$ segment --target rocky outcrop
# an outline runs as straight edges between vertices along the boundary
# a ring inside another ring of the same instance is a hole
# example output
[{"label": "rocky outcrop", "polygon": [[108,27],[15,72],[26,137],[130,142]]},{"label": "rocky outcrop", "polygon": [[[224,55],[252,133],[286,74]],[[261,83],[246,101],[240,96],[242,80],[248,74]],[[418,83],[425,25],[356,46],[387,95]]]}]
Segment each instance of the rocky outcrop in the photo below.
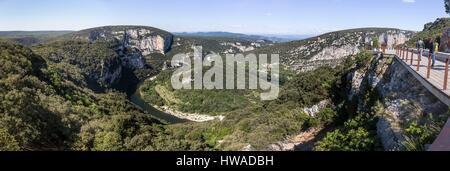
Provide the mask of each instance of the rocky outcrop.
[{"label": "rocky outcrop", "polygon": [[123,42],[123,46],[126,48],[130,48],[139,50],[144,56],[148,55],[152,53],[161,53],[163,54],[169,50],[172,43],[173,36],[169,35],[167,36],[156,34],[154,34],[152,30],[148,29],[140,28],[142,29],[127,29],[123,31],[118,31],[113,33],[114,37],[121,42]]},{"label": "rocky outcrop", "polygon": [[[440,115],[447,113],[448,107],[440,101],[425,88],[420,83],[414,76],[395,59],[379,56],[371,62],[368,67],[353,72],[348,78],[351,83],[349,99],[357,99],[358,105],[358,111],[374,113],[378,116],[377,130],[377,134],[385,150],[391,151],[402,150],[402,144],[405,139],[405,130],[408,124],[413,121],[419,121],[429,115],[427,114]],[[368,95],[370,89],[376,91],[377,98],[381,102],[380,106],[366,106],[363,98]]]},{"label": "rocky outcrop", "polygon": [[330,103],[330,101],[328,100],[324,100],[322,101],[317,104],[313,106],[308,108],[304,108],[303,111],[307,114],[312,117],[316,117],[316,116],[319,112],[327,107]]},{"label": "rocky outcrop", "polygon": [[152,27],[134,26],[107,26],[80,31],[72,34],[71,38],[77,40],[82,40],[90,42],[103,41],[108,41],[115,45],[115,49],[120,56],[123,66],[133,69],[143,69],[145,66],[145,56],[151,55],[153,53],[157,53],[164,54],[169,51],[173,41],[173,35],[169,33]]},{"label": "rocky outcrop", "polygon": [[414,32],[395,29],[371,28],[367,28],[363,29],[355,29],[329,33],[305,40],[280,44],[256,51],[262,53],[280,54],[281,62],[292,69],[299,71],[307,71],[316,69],[318,67],[326,65],[335,66],[347,58],[360,52],[364,49],[369,49],[371,43],[375,38],[379,39],[380,45],[386,45],[387,48],[392,48],[397,45],[405,43],[409,38],[413,36]]},{"label": "rocky outcrop", "polygon": [[145,60],[143,56],[139,53],[129,53],[121,55],[121,59],[122,65],[127,67],[131,69],[143,69],[145,66]]},{"label": "rocky outcrop", "polygon": [[114,60],[104,61],[100,64],[102,68],[100,73],[90,74],[91,79],[106,85],[110,86],[118,82],[124,74],[123,72],[125,68],[132,71],[143,70],[139,73],[147,73],[152,68],[146,61],[147,58],[151,58],[152,54],[158,53],[163,55],[169,51],[172,45],[173,39],[173,35],[169,33],[152,27],[136,26],[109,26],[105,27],[101,27],[84,30],[70,34],[70,40],[79,40],[91,43],[104,42],[108,42],[108,46],[117,53],[118,58],[114,58]]},{"label": "rocky outcrop", "polygon": [[341,63],[346,57],[358,54],[361,50],[356,46],[352,45],[344,45],[346,46],[338,47],[333,47],[335,46],[325,48],[320,52],[308,60],[304,60],[302,64],[298,65],[297,66],[293,65],[297,70],[302,71],[310,71],[315,69],[320,66],[336,66],[336,64]]},{"label": "rocky outcrop", "polygon": [[122,50],[128,49],[127,50],[133,49],[138,51],[144,56],[148,55],[152,53],[160,53],[164,54],[169,50],[172,44],[173,39],[173,35],[167,32],[154,28],[150,27],[136,26],[108,26],[106,27],[102,27],[85,30],[72,34],[72,39],[85,40],[90,42],[101,41],[103,40],[108,41],[115,41],[119,43],[119,49]]},{"label": "rocky outcrop", "polygon": [[[314,56],[307,60],[307,64],[312,62],[316,64],[315,66],[320,66],[320,61],[325,61],[325,65],[327,64],[326,61],[335,61],[334,65],[345,59],[346,57],[354,55],[360,52],[370,44],[371,44],[374,37],[378,38],[379,42],[379,46],[384,45],[388,48],[392,49],[397,45],[405,43],[412,36],[412,32],[405,31],[392,29],[390,29],[383,31],[358,31],[346,33],[341,37],[332,41],[331,45],[327,46],[323,48]],[[320,40],[323,42],[325,40]]]},{"label": "rocky outcrop", "polygon": [[[381,47],[383,46],[388,49],[392,49],[396,47],[396,46],[404,43],[408,41],[411,36],[413,35],[411,32],[394,30],[389,30],[384,33],[380,33],[382,34],[378,36],[379,43],[379,47]],[[373,40],[368,39],[368,41],[364,42],[367,44]]]},{"label": "rocky outcrop", "polygon": [[103,63],[102,66],[102,72],[100,76],[100,81],[109,85],[112,85],[116,83],[122,76],[122,66],[119,64]]},{"label": "rocky outcrop", "polygon": [[[103,60],[99,60],[99,66],[98,70],[91,71],[87,71],[86,75],[89,79],[89,82],[91,82],[91,86],[94,86],[93,89],[100,89],[110,87],[115,84],[122,78],[123,74],[123,67],[119,59],[117,58],[113,58],[107,61]],[[92,85],[95,81],[96,85]]]},{"label": "rocky outcrop", "polygon": [[383,78],[380,82],[378,88],[381,97],[384,98],[385,111],[383,116],[381,116],[378,125],[378,132],[386,150],[399,150],[399,143],[401,143],[404,137],[402,133],[407,124],[412,121],[418,121],[423,117],[427,117],[428,114],[432,114],[436,116],[445,114],[449,108],[445,104],[440,101],[423,86],[421,85],[419,81],[395,60],[391,66],[386,71]]},{"label": "rocky outcrop", "polygon": [[440,49],[442,51],[448,53],[450,53],[450,28],[446,28],[448,29],[445,29],[441,38]]},{"label": "rocky outcrop", "polygon": [[252,51],[256,49],[261,47],[262,46],[260,43],[252,42],[247,45],[243,43],[239,42],[223,42],[225,43],[220,43],[221,46],[229,46],[229,49],[228,49],[221,53],[229,54],[234,53],[240,53],[245,52]]}]

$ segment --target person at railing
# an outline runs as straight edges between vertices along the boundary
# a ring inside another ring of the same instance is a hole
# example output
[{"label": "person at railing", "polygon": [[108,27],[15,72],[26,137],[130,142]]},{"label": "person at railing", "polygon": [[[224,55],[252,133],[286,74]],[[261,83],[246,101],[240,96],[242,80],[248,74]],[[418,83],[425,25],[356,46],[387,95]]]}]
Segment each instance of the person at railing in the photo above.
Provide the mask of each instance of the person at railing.
[{"label": "person at railing", "polygon": [[394,48],[398,46],[398,42],[396,37],[394,37],[394,42],[392,47]]},{"label": "person at railing", "polygon": [[438,52],[439,48],[439,43],[434,40],[436,39],[431,39],[429,45],[429,50],[432,56],[432,67],[436,66],[435,65],[436,57],[436,53]]},{"label": "person at railing", "polygon": [[419,39],[416,44],[416,47],[418,50],[419,57],[422,57],[423,50],[425,46],[425,44],[423,40],[421,39]]}]

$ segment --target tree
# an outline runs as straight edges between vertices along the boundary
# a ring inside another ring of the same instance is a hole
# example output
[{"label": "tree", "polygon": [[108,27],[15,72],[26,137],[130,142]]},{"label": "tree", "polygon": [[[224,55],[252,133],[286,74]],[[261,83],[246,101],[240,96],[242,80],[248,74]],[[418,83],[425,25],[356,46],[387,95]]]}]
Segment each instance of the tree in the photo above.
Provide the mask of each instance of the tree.
[{"label": "tree", "polygon": [[445,5],[446,13],[450,14],[450,0],[444,0]]},{"label": "tree", "polygon": [[379,47],[380,42],[379,44],[379,38],[375,37],[376,38],[373,38],[372,42],[373,40],[373,47],[371,48],[375,49],[378,49]]},{"label": "tree", "polygon": [[14,136],[13,136],[4,128],[0,128],[0,151],[19,151],[20,149],[19,143],[15,140]]},{"label": "tree", "polygon": [[344,127],[336,130],[332,132],[327,133],[323,140],[319,141],[314,149],[314,150],[319,151],[367,151],[374,150],[376,143],[375,135],[372,129],[374,128],[369,128],[372,117],[366,114],[361,113],[354,118],[344,123]]},{"label": "tree", "polygon": [[375,143],[374,137],[364,128],[360,127],[360,128],[348,130],[348,133],[344,130],[336,130],[327,134],[325,138],[321,141],[317,143],[314,150],[319,151],[367,151],[372,150]]}]

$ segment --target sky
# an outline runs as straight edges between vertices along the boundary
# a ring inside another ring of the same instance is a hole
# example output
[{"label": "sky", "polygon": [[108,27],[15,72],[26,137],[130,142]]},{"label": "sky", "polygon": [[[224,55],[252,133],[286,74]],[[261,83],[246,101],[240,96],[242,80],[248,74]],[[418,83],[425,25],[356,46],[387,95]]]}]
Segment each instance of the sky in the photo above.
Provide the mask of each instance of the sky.
[{"label": "sky", "polygon": [[418,31],[423,29],[424,24],[433,21],[437,18],[450,16],[445,13],[443,0],[0,0],[0,30],[5,31],[20,30],[25,31],[48,30],[77,30],[108,25],[142,25],[155,27],[173,32],[223,31],[252,34],[293,34],[297,35],[316,34],[345,29],[367,27],[387,27]]}]

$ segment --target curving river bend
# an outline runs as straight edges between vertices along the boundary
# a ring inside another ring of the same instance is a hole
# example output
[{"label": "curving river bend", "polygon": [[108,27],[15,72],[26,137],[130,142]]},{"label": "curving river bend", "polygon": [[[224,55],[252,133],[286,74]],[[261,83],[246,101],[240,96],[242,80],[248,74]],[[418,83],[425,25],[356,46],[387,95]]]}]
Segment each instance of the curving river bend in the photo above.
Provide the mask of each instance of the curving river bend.
[{"label": "curving river bend", "polygon": [[176,117],[172,115],[159,110],[150,105],[143,100],[141,96],[140,89],[141,84],[138,84],[137,88],[136,89],[133,94],[130,95],[129,100],[134,104],[139,107],[146,113],[151,115],[156,118],[164,121],[168,123],[169,124],[171,124],[184,123],[189,121],[187,120]]}]

